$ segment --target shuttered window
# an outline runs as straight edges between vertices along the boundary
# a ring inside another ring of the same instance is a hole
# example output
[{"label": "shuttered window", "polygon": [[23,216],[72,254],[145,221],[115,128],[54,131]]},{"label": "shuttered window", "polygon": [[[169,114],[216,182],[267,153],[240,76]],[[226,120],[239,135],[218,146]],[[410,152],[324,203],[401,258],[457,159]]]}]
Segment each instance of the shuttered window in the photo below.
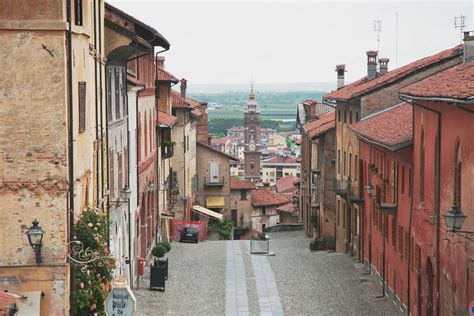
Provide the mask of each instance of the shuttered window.
[{"label": "shuttered window", "polygon": [[397,242],[396,236],[397,224],[397,220],[395,216],[393,217],[392,218],[392,244],[395,249],[396,249],[396,240]]},{"label": "shuttered window", "polygon": [[113,199],[115,196],[115,186],[114,167],[114,152],[112,149],[109,153],[109,187],[110,197]]},{"label": "shuttered window", "polygon": [[79,133],[81,133],[85,132],[86,128],[86,82],[82,81],[78,83],[78,95],[79,115]]},{"label": "shuttered window", "polygon": [[399,240],[398,245],[398,249],[401,256],[403,256],[403,235],[404,237],[403,227],[401,226],[399,226],[398,231],[399,229],[399,234],[398,238]]},{"label": "shuttered window", "polygon": [[210,178],[209,182],[211,183],[215,183],[219,182],[219,163],[215,162],[210,162],[209,167],[209,176]]}]

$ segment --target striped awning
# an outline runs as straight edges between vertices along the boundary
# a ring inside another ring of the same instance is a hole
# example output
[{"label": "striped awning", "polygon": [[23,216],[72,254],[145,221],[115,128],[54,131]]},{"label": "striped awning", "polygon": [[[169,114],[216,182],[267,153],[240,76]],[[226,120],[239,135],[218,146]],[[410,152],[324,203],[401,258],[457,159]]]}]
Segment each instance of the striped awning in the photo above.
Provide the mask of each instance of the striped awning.
[{"label": "striped awning", "polygon": [[222,220],[223,216],[222,214],[218,213],[203,207],[198,205],[194,205],[193,208],[193,210],[201,214],[215,218],[219,220]]}]

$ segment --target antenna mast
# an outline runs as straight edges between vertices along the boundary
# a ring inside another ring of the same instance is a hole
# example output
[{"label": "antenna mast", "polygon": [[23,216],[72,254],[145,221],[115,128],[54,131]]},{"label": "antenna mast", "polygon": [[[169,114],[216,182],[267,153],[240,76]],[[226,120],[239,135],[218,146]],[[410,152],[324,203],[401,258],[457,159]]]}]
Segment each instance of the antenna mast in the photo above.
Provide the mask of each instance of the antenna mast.
[{"label": "antenna mast", "polygon": [[398,32],[399,34],[398,29],[398,11],[396,14],[396,50],[395,54],[396,58],[395,59],[395,68],[398,68]]},{"label": "antenna mast", "polygon": [[374,30],[377,34],[377,51],[381,50],[380,49],[380,41],[381,25],[381,21],[379,20],[375,20],[374,23]]},{"label": "antenna mast", "polygon": [[461,37],[460,41],[462,44],[463,40],[463,32],[465,25],[465,16],[463,16],[462,14],[459,16],[454,18],[454,27],[455,29],[458,28],[460,29]]}]

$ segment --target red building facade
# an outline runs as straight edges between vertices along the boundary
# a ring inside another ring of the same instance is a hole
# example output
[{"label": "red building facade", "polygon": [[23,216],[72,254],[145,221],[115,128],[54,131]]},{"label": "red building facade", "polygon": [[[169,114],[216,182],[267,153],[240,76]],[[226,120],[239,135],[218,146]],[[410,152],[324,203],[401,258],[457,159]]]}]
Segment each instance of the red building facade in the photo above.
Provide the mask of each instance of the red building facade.
[{"label": "red building facade", "polygon": [[348,128],[360,139],[361,179],[364,186],[364,202],[361,231],[365,237],[362,247],[363,261],[384,286],[382,293],[392,299],[395,305],[406,312],[408,304],[409,271],[410,215],[412,193],[410,179],[412,168],[412,105],[403,103],[371,115]]},{"label": "red building facade", "polygon": [[[435,314],[452,315],[462,312],[468,314],[468,307],[474,296],[474,234],[463,233],[462,231],[474,232],[474,140],[471,130],[474,119],[474,103],[472,99],[474,95],[474,34],[465,31],[465,40],[464,61],[460,64],[406,87],[400,91],[401,97],[414,105],[414,178],[412,233],[412,248],[413,254],[411,287],[412,311],[415,315]],[[449,212],[453,213],[453,205],[466,217],[460,231],[452,231],[443,217]]]}]

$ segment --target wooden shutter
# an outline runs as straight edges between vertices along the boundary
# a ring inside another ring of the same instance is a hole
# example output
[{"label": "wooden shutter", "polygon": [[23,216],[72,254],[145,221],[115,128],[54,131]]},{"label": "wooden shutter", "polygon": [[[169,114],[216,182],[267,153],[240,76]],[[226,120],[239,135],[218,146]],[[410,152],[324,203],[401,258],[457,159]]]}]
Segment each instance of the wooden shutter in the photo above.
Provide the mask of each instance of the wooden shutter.
[{"label": "wooden shutter", "polygon": [[82,81],[78,83],[78,93],[79,113],[79,133],[85,132],[86,128],[86,82]]},{"label": "wooden shutter", "polygon": [[210,162],[209,166],[210,178],[210,183],[215,183],[219,182],[219,163],[215,162]]}]

